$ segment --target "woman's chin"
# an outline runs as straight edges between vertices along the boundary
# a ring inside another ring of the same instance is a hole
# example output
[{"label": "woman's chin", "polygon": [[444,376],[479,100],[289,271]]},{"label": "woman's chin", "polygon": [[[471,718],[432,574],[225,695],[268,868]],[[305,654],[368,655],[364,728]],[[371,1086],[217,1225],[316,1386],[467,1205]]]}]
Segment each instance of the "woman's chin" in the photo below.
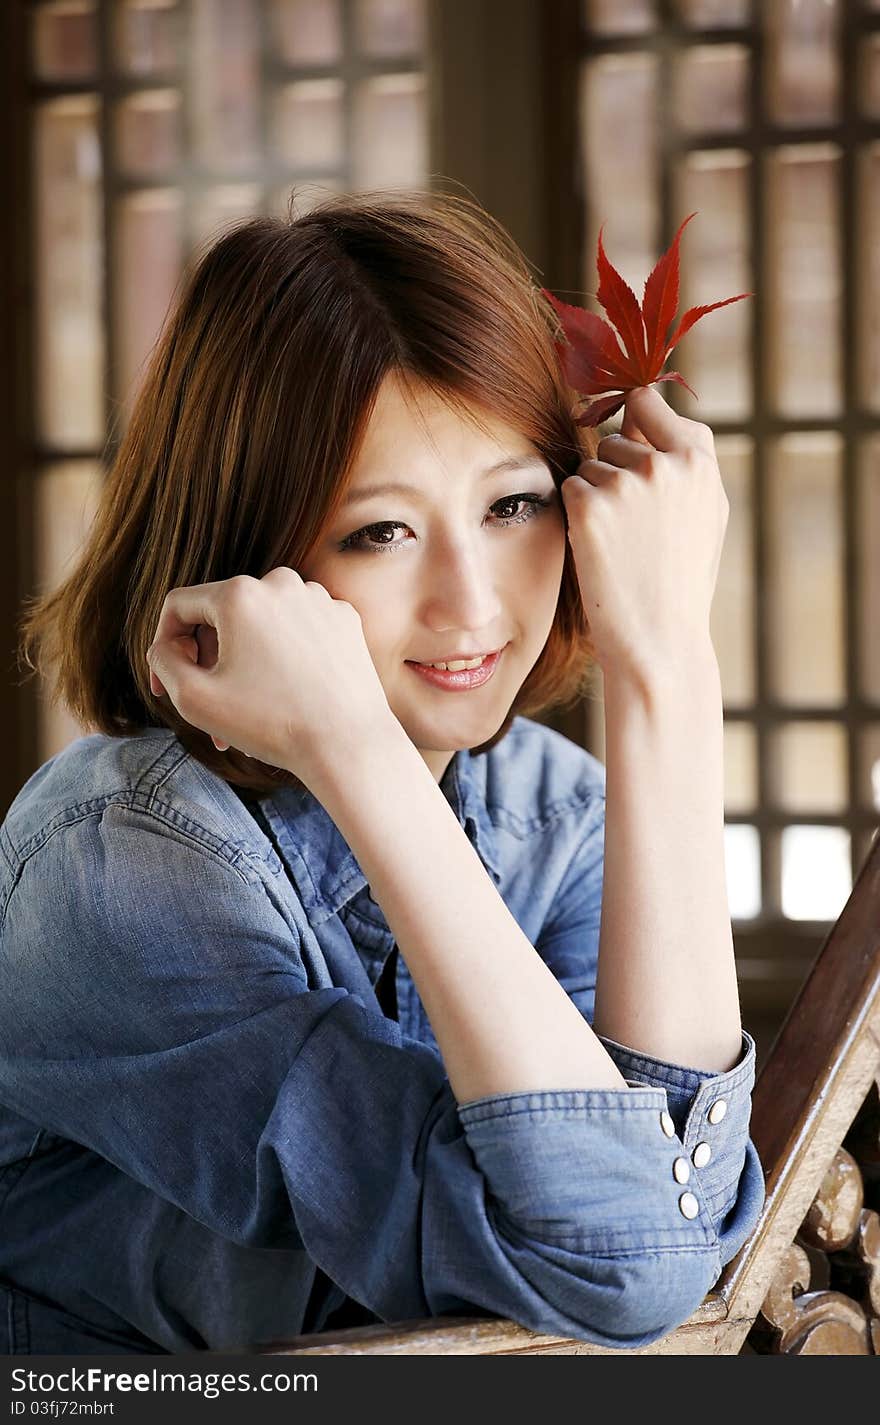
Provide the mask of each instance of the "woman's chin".
[{"label": "woman's chin", "polygon": [[484,712],[463,711],[451,712],[445,716],[427,717],[423,716],[401,719],[409,737],[421,749],[442,752],[452,752],[481,744],[493,736],[503,722],[503,714],[499,717],[497,711],[491,716]]}]

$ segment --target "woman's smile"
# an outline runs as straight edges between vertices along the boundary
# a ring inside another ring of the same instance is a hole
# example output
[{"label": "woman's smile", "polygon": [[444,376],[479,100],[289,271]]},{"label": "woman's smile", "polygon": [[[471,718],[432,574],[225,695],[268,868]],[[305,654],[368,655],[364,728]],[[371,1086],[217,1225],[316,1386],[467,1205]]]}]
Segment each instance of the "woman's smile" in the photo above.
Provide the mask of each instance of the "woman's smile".
[{"label": "woman's smile", "polygon": [[457,669],[441,669],[429,664],[423,664],[410,660],[406,660],[407,665],[429,685],[445,691],[454,692],[466,691],[480,687],[492,677],[504,652],[503,648],[496,652],[486,655],[478,667]]}]

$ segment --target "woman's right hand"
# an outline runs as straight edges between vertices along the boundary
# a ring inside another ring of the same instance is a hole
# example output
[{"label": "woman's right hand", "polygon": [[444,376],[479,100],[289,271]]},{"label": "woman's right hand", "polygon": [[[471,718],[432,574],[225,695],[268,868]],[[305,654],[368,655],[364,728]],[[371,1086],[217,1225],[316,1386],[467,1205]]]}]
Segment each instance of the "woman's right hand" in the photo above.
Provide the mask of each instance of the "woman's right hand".
[{"label": "woman's right hand", "polygon": [[307,783],[312,769],[328,750],[350,751],[356,736],[366,740],[395,721],[365,641],[360,616],[352,604],[333,598],[321,583],[303,580],[295,570],[281,565],[259,579],[244,574],[221,581],[172,589],[165,599],[148,659],[151,689],[156,696],[166,693],[183,718],[212,737],[219,751],[231,746],[271,766],[287,768]]}]

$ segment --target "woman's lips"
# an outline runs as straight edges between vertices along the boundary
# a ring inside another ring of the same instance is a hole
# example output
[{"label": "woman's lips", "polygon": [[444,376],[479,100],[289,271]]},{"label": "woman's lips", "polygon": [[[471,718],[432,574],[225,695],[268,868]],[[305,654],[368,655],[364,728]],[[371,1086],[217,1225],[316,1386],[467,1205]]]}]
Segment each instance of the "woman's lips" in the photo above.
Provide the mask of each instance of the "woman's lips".
[{"label": "woman's lips", "polygon": [[466,691],[482,686],[492,676],[504,651],[504,648],[487,656],[478,668],[455,671],[442,670],[406,659],[407,666],[429,683],[446,691]]}]

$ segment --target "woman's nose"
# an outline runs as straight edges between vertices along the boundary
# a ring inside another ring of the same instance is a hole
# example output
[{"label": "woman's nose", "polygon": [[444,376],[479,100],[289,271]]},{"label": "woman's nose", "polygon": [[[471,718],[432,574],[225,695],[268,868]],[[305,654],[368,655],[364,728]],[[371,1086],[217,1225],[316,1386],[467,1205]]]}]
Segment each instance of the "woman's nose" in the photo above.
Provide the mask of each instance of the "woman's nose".
[{"label": "woman's nose", "polygon": [[450,557],[435,566],[429,577],[430,583],[426,591],[427,619],[438,631],[447,628],[458,629],[462,631],[488,632],[498,627],[504,607],[499,596],[497,578],[483,551],[480,557],[469,551],[460,549],[450,553]]}]

